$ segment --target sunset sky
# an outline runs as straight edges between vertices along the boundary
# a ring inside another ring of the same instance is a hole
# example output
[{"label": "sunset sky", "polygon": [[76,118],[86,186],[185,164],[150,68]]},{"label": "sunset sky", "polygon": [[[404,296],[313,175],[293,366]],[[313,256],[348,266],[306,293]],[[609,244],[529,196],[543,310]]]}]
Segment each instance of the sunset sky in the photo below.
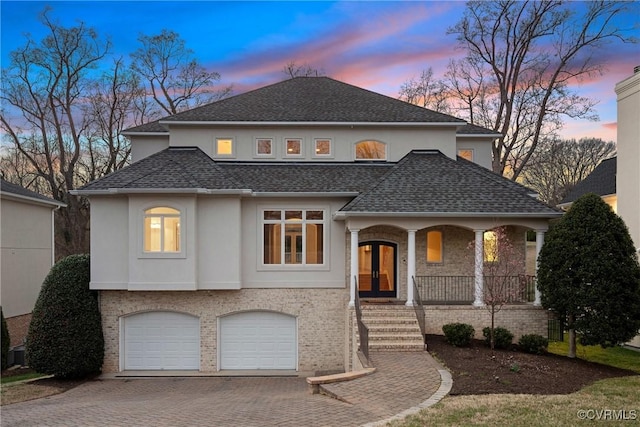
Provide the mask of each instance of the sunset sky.
[{"label": "sunset sky", "polygon": [[[1,26],[1,59],[3,68],[8,64],[9,52],[24,44],[24,34],[29,33],[38,40],[46,34],[37,17],[48,3],[52,8],[51,17],[68,27],[82,21],[113,41],[113,53],[126,57],[138,47],[137,37],[141,33],[152,36],[167,28],[179,33],[207,69],[220,72],[223,85],[234,84],[234,94],[285,79],[283,68],[290,61],[310,65],[330,77],[394,97],[398,96],[400,85],[431,65],[437,77],[443,73],[450,58],[462,55],[455,48],[455,38],[446,34],[446,29],[460,19],[466,5],[462,2],[420,1],[382,2],[349,1],[345,2],[250,2],[106,1],[102,2],[80,1],[25,1],[15,2],[2,0],[0,4]],[[576,88],[580,94],[600,100],[597,109],[600,122],[569,121],[561,136],[575,138],[592,136],[615,141],[616,101],[614,84],[633,74],[633,67],[640,64],[640,45],[616,43],[600,54],[607,65],[606,74]],[[640,2],[634,2],[633,12],[618,20],[617,25],[640,39]],[[585,7],[581,2],[573,2],[571,7]]]}]

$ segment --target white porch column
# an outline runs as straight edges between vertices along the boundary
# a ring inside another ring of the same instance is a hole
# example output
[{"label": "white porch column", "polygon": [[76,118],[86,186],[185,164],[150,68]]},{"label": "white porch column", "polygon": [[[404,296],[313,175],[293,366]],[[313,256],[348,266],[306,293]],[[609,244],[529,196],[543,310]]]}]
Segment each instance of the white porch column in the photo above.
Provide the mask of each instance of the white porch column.
[{"label": "white porch column", "polygon": [[539,259],[539,255],[543,245],[544,241],[545,232],[541,230],[536,230],[536,268],[535,295],[534,306],[541,306],[541,293],[537,285],[537,278]]},{"label": "white porch column", "polygon": [[359,252],[358,250],[359,240],[359,229],[350,229],[351,235],[350,250],[351,254],[350,271],[350,294],[349,307],[355,306],[356,288],[356,275],[358,274],[359,262],[358,256]]},{"label": "white porch column", "polygon": [[413,306],[414,294],[413,278],[415,275],[415,263],[416,257],[415,242],[416,230],[408,230],[407,268],[407,297],[406,306]]},{"label": "white porch column", "polygon": [[475,248],[474,291],[474,299],[473,306],[484,306],[483,297],[483,278],[484,256],[484,251],[483,247],[484,239],[484,230],[474,230],[475,234]]}]

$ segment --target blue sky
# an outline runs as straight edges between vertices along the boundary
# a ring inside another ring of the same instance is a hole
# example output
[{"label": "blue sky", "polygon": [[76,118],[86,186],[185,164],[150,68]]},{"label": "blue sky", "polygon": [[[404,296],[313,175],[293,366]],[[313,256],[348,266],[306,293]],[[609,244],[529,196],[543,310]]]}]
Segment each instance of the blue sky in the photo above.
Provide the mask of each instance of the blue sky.
[{"label": "blue sky", "polygon": [[[68,27],[82,21],[113,41],[113,53],[126,56],[137,48],[137,38],[140,33],[152,35],[166,28],[178,32],[207,68],[220,73],[224,84],[233,84],[235,94],[284,79],[283,67],[289,62],[306,63],[334,78],[387,95],[396,97],[401,84],[431,65],[437,76],[443,72],[449,59],[461,55],[454,48],[454,38],[446,35],[446,29],[462,16],[465,4],[457,1],[398,1],[394,2],[368,1],[331,2],[325,1],[290,2],[154,1],[25,1],[15,2],[2,0],[0,4],[1,30],[1,59],[3,68],[7,63],[9,52],[24,44],[26,32],[39,40],[45,33],[37,17],[47,4],[52,7],[51,17]],[[640,45],[622,45],[608,51],[607,72],[599,78],[583,83],[578,89],[581,94],[600,100],[597,109],[601,119],[599,123],[569,122],[562,135],[568,137],[596,136],[615,140],[616,102],[614,84],[631,75],[634,65],[640,65]],[[640,35],[640,12],[620,19],[619,26],[634,29],[636,36]]]}]

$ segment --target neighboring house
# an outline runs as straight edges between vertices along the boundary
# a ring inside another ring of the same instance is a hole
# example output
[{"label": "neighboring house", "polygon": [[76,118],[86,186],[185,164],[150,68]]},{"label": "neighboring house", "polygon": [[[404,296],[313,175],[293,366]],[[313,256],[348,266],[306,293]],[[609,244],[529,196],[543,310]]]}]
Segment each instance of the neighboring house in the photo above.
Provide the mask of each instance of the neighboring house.
[{"label": "neighboring house", "polygon": [[64,204],[1,179],[0,184],[1,214],[1,243],[0,300],[11,338],[11,347],[21,345],[26,337],[33,309],[44,280],[54,262],[54,211]]},{"label": "neighboring house", "polygon": [[613,157],[602,161],[585,179],[576,184],[559,205],[562,209],[568,209],[572,203],[582,196],[588,193],[593,193],[600,196],[617,214],[617,203],[618,199],[616,191],[617,158]]},{"label": "neighboring house", "polygon": [[[616,84],[615,89],[617,96],[617,135],[618,169],[617,179],[618,213],[627,225],[634,243],[640,254],[640,66],[636,66],[633,75]],[[629,344],[640,348],[640,334]]]},{"label": "neighboring house", "polygon": [[[491,245],[493,228],[504,225],[522,252],[522,274],[516,280],[524,279],[525,231],[535,229],[539,251],[549,220],[562,214],[532,197],[529,190],[489,171],[493,131],[467,125],[464,121],[325,77],[300,77],[274,84],[128,130],[135,163],[75,191],[91,201],[91,288],[99,291],[106,350],[103,372],[185,369],[209,373],[237,370],[265,373],[274,370],[304,374],[355,369],[358,365],[354,307],[361,297],[383,311],[402,310],[416,321],[415,299],[425,301],[426,333],[441,333],[442,324],[458,321],[472,322],[478,331],[490,321],[482,302],[485,238]],[[498,323],[508,327],[518,336],[527,333],[546,334],[548,314],[530,294],[499,312]],[[370,348],[392,347],[372,339]],[[477,242],[474,254],[468,249],[470,241]],[[402,334],[393,330],[381,338]]]}]

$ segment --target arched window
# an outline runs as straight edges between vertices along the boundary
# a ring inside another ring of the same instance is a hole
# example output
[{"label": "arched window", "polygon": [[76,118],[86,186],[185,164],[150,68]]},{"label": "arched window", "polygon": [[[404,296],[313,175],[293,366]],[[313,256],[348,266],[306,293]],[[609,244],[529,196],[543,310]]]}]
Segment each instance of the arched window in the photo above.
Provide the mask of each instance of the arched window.
[{"label": "arched window", "polygon": [[181,251],[180,243],[181,239],[180,229],[181,217],[180,211],[176,209],[168,207],[154,207],[144,211],[144,252],[151,252],[176,253]]},{"label": "arched window", "polygon": [[360,142],[355,145],[355,160],[386,160],[387,156],[386,149],[386,144],[378,141],[370,140]]}]

